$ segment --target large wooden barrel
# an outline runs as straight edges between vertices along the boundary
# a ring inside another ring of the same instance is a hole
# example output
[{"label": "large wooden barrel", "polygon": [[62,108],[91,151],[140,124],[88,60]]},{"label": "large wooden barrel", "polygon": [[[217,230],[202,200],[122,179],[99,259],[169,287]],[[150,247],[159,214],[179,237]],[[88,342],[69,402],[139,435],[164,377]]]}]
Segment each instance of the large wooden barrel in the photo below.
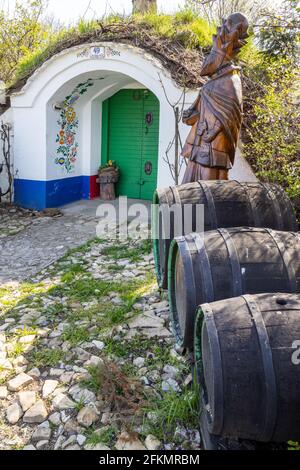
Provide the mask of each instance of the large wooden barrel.
[{"label": "large wooden barrel", "polygon": [[300,365],[298,360],[300,356],[300,294],[268,294],[247,295],[202,305],[198,309],[195,327],[195,362],[198,379],[201,385],[202,407],[201,426],[212,434],[228,437],[237,437],[265,442],[283,442],[300,439]]},{"label": "large wooden barrel", "polygon": [[251,294],[267,292],[285,292],[296,293],[300,291],[300,233],[276,231],[270,229],[252,228],[229,228],[206,232],[201,234],[190,234],[184,237],[176,237],[171,244],[169,258],[169,278],[168,283],[170,310],[173,327],[177,342],[183,347],[192,348],[193,344],[193,331],[196,307],[203,303],[235,297],[245,294]]},{"label": "large wooden barrel", "polygon": [[[204,205],[204,231],[216,229],[220,227],[237,227],[241,226],[266,227],[277,230],[292,231],[297,231],[297,224],[291,203],[285,192],[278,186],[274,184],[266,184],[258,182],[251,182],[243,183],[236,181],[200,181],[183,185],[159,189],[154,194],[154,209],[152,217],[153,247],[157,279],[159,286],[163,289],[167,288],[167,266],[170,243],[174,237],[184,235],[196,230],[196,206],[200,204]],[[178,227],[178,232],[174,234],[174,217],[167,210],[160,212],[160,207],[170,208],[176,204],[180,205],[191,204],[194,208],[191,213],[192,220],[189,227]],[[169,237],[165,240],[163,235],[164,231]]]}]

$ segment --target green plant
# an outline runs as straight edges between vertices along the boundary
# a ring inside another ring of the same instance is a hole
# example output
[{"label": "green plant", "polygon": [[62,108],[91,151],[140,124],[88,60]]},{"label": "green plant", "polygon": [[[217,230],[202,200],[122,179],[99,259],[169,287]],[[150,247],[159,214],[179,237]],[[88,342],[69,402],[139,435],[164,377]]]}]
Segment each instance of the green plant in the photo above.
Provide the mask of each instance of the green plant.
[{"label": "green plant", "polygon": [[64,341],[68,341],[71,345],[72,346],[76,346],[76,345],[89,340],[90,336],[90,334],[86,327],[79,327],[73,324],[70,324],[68,328],[64,330],[63,334],[61,335],[61,339]]},{"label": "green plant", "polygon": [[30,360],[34,368],[35,367],[52,367],[56,365],[60,362],[64,360],[65,356],[65,353],[60,349],[52,349],[46,348],[44,349],[36,350],[31,353],[29,357]]},{"label": "green plant", "polygon": [[101,443],[106,445],[111,446],[116,436],[116,430],[115,428],[111,426],[112,427],[106,427],[102,429],[101,428],[96,431],[92,430],[87,433],[87,437],[86,444],[88,444],[92,446],[92,447],[97,445]]},{"label": "green plant", "polygon": [[[170,392],[163,394],[162,400],[155,398],[149,401],[148,405],[145,409],[144,425],[143,426],[145,434],[151,433],[161,440],[168,440],[173,438],[175,430],[178,425],[190,428],[198,428],[199,422],[199,388],[195,382],[192,389],[185,388],[181,393]],[[150,420],[146,417],[149,412],[154,413],[155,419]]]},{"label": "green plant", "polygon": [[83,409],[85,405],[84,399],[82,396],[79,401],[79,402],[76,403],[75,408],[78,413],[81,409]]},{"label": "green plant", "polygon": [[298,129],[300,122],[300,115],[299,108],[296,104],[297,98],[297,84],[300,80],[292,63],[285,59],[265,59],[264,81],[258,84],[260,92],[254,99],[253,112],[255,119],[249,122],[245,135],[246,141],[244,148],[245,155],[249,160],[257,175],[260,180],[279,184],[284,188],[290,197],[296,200],[300,195],[300,164],[299,155],[300,141]]}]

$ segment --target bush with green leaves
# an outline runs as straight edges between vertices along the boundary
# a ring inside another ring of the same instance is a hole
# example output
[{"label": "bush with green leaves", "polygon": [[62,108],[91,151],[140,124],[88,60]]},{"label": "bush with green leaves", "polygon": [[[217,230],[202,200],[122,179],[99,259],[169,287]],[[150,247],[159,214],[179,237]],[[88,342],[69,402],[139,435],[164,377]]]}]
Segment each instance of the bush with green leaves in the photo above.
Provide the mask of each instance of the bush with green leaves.
[{"label": "bush with green leaves", "polygon": [[258,63],[256,70],[252,68],[251,77],[257,85],[257,94],[253,96],[252,117],[244,134],[244,152],[257,176],[262,181],[276,183],[282,186],[295,204],[296,208],[300,209],[299,199],[300,195],[300,162],[299,153],[300,147],[299,126],[300,122],[299,99],[299,77],[293,63],[287,59],[273,59],[263,55],[263,68]]}]

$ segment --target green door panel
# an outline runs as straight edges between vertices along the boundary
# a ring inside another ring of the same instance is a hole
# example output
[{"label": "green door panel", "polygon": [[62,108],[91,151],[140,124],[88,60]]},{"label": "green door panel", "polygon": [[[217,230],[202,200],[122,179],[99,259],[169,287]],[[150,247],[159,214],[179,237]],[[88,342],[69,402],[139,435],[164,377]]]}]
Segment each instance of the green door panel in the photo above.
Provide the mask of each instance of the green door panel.
[{"label": "green door panel", "polygon": [[[145,90],[122,89],[102,104],[102,151],[101,158],[102,164],[110,160],[115,160],[120,169],[120,180],[116,187],[117,195],[125,195],[130,198],[145,199],[151,199],[157,183],[158,138],[159,132],[159,102],[152,92]],[[145,174],[145,166],[147,162],[151,162],[152,170],[151,175]],[[146,113],[152,113],[153,119],[149,126],[146,122]]]},{"label": "green door panel", "polygon": [[[154,94],[145,89],[144,94],[143,124],[144,130],[143,135],[142,154],[141,177],[142,181],[141,190],[141,199],[152,200],[153,194],[157,186],[158,141],[159,131],[159,103]],[[145,171],[145,166],[149,161],[152,166],[152,171],[149,176]],[[150,114],[152,120],[151,124],[147,124],[146,119],[147,114]]]}]

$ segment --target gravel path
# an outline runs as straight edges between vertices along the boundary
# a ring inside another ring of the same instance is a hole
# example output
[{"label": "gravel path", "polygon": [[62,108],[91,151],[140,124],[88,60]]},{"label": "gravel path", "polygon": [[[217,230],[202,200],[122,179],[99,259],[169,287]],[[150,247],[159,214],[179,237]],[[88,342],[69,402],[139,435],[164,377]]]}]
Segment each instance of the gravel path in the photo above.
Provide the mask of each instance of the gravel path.
[{"label": "gravel path", "polygon": [[[51,265],[26,283],[13,283],[0,287],[0,449],[51,450],[64,450],[199,449],[200,437],[197,427],[198,416],[196,411],[187,417],[192,390],[190,372],[186,362],[176,347],[170,330],[168,302],[160,297],[154,275],[154,264],[149,241],[119,242],[97,240]],[[42,254],[42,262],[31,266],[31,273],[60,255],[68,247],[67,232],[76,228],[72,221],[64,217],[53,221],[45,221],[34,224],[19,236],[23,247],[19,252],[25,262],[31,259],[24,253],[30,248],[32,261]],[[93,226],[87,221],[82,221],[82,227],[77,233],[76,244],[91,236]],[[186,408],[173,418],[169,429],[165,424],[175,399],[177,403],[187,403]],[[43,247],[30,243],[34,235],[37,245],[43,240]],[[19,267],[18,274],[21,278],[26,272]],[[44,244],[47,231],[51,225],[51,233]]]}]

